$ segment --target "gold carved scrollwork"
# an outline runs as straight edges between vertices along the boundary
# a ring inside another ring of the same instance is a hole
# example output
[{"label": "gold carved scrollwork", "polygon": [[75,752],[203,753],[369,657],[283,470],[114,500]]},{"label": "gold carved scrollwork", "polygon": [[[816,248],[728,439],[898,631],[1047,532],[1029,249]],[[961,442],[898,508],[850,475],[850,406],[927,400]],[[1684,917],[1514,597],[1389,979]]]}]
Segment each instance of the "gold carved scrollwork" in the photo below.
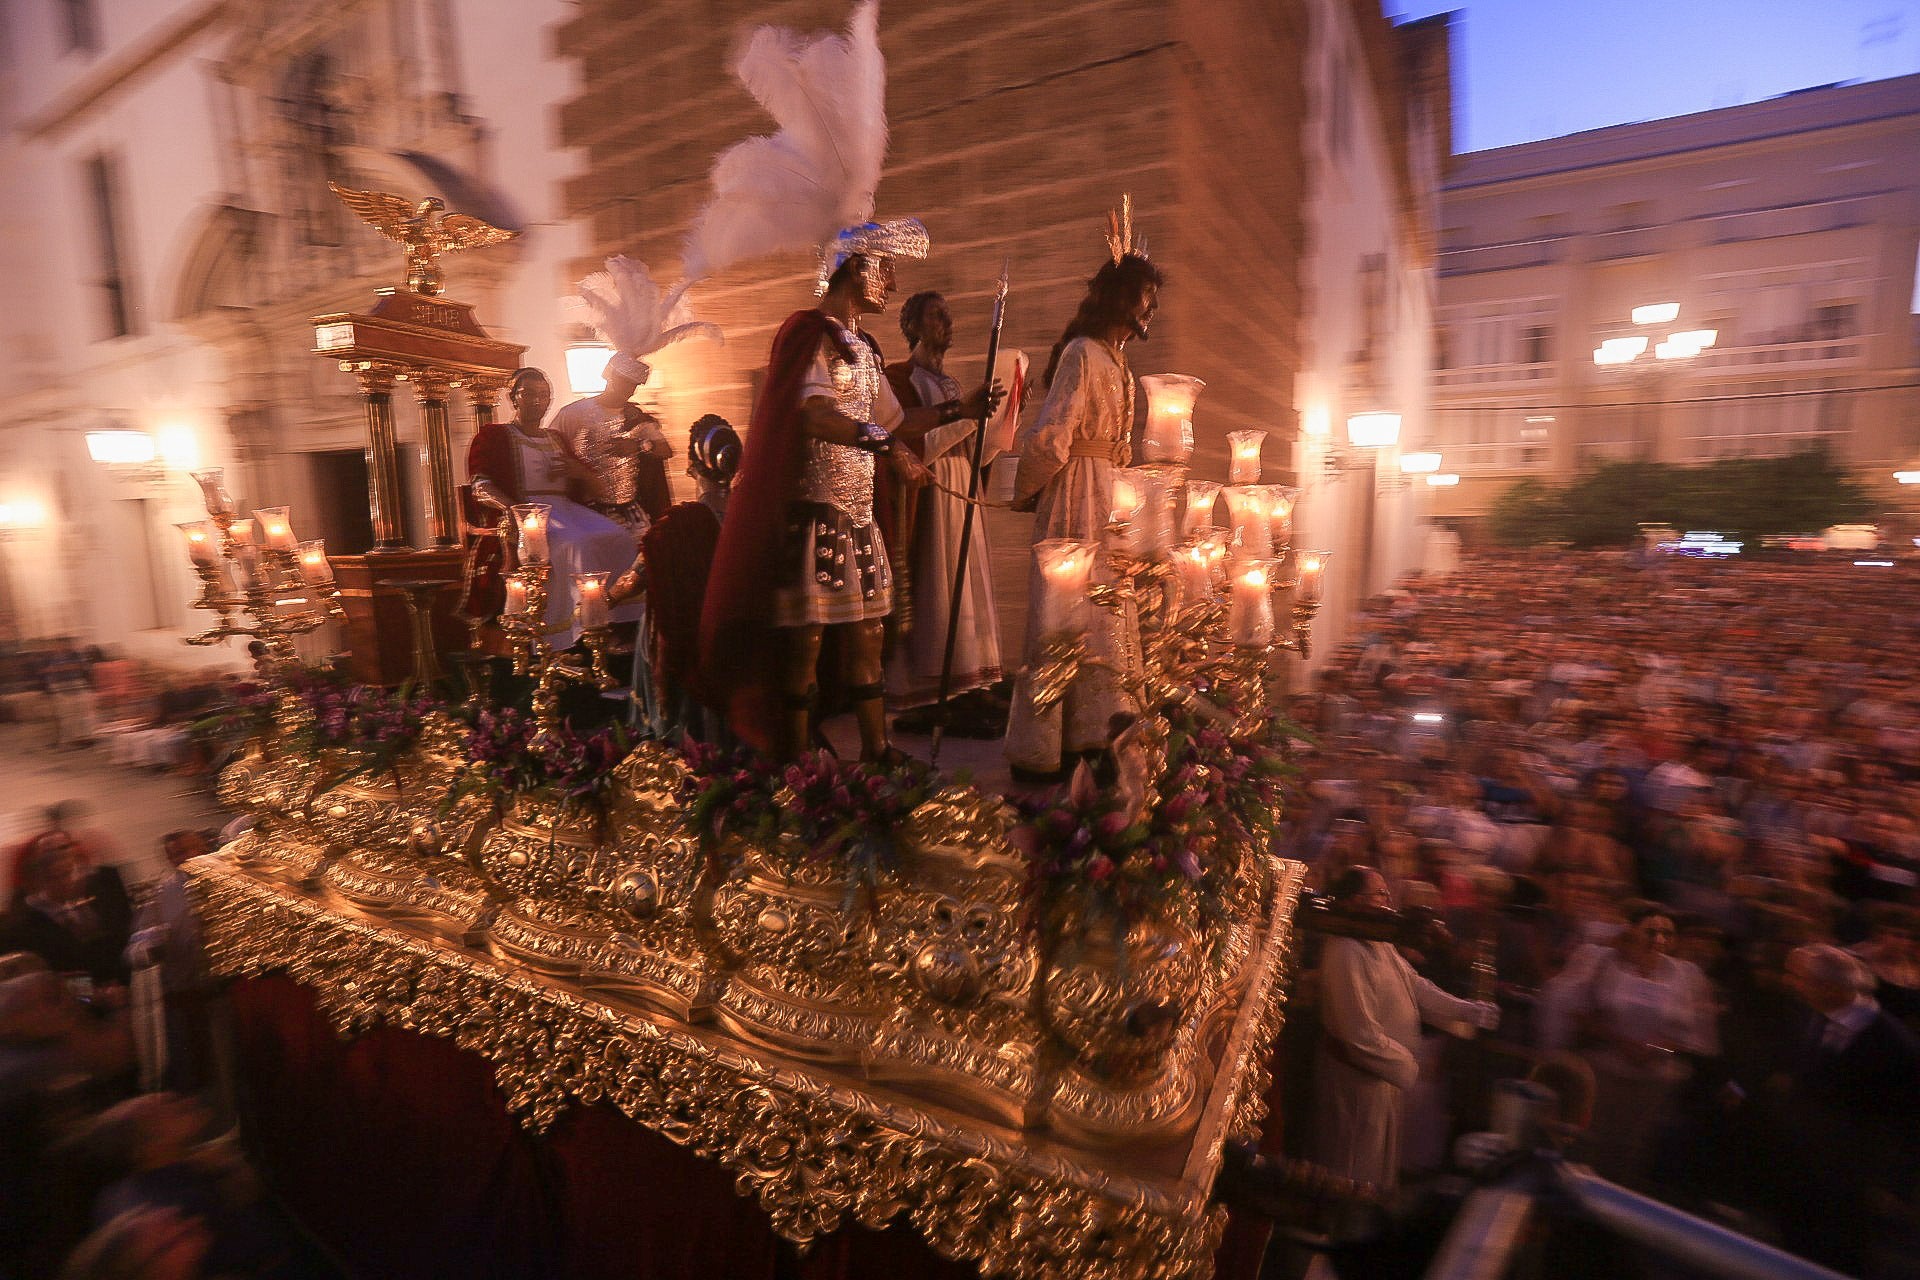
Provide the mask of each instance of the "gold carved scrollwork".
[{"label": "gold carved scrollwork", "polygon": [[[1277,925],[1260,951],[1265,968],[1235,1026],[1187,1174],[1119,1177],[1105,1161],[1081,1161],[1057,1145],[1033,1144],[998,1126],[959,1122],[783,1057],[761,1055],[711,1031],[626,1011],[574,986],[391,926],[346,918],[294,888],[273,884],[218,856],[188,865],[215,970],[231,977],[283,971],[313,992],[322,1014],[340,1031],[353,1034],[382,1022],[445,1038],[491,1062],[508,1106],[536,1131],[546,1129],[568,1105],[607,1100],[634,1120],[730,1170],[785,1238],[804,1243],[852,1222],[879,1229],[901,1216],[939,1252],[1019,1280],[1124,1280],[1208,1275],[1226,1216],[1207,1196],[1222,1142],[1258,1128],[1268,1047],[1280,1017],[1284,924]],[[1283,923],[1298,876],[1270,904]]]}]

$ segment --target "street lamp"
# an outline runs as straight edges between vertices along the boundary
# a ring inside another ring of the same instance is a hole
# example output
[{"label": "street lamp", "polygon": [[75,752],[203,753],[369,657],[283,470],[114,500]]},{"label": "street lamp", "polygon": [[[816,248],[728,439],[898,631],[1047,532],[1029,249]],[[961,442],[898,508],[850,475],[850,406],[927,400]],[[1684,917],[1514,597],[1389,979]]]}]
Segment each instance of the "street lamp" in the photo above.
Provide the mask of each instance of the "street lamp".
[{"label": "street lamp", "polygon": [[[1604,369],[1631,366],[1651,349],[1655,360],[1669,362],[1691,359],[1717,342],[1717,329],[1694,329],[1671,332],[1663,339],[1653,343],[1647,334],[1631,334],[1603,339],[1593,354],[1594,366]],[[1630,314],[1633,325],[1645,327],[1663,327],[1677,321],[1680,310],[1679,303],[1662,302],[1635,306]],[[1636,426],[1634,443],[1637,449],[1644,449]],[[1636,424],[1642,419],[1636,414]]]}]

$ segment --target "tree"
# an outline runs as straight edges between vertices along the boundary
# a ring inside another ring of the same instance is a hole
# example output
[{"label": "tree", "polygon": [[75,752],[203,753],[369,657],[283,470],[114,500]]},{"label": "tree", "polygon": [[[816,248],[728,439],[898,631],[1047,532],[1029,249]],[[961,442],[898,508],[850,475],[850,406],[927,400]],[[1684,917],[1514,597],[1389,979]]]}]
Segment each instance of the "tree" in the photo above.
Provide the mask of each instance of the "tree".
[{"label": "tree", "polygon": [[1489,532],[1502,545],[1532,545],[1561,540],[1583,548],[1633,544],[1643,523],[1667,524],[1679,529],[1711,529],[1749,543],[1767,535],[1818,531],[1835,524],[1869,520],[1876,509],[1872,497],[1819,447],[1780,457],[1727,458],[1692,467],[1638,461],[1604,463],[1558,488],[1534,479],[1522,480],[1497,497],[1489,513]]}]

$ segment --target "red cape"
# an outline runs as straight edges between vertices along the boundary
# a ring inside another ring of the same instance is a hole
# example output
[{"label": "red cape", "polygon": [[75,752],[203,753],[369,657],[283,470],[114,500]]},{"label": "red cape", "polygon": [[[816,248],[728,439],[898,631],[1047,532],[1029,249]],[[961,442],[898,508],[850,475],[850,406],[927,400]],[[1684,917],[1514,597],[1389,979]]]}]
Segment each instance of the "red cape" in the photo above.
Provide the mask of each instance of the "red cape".
[{"label": "red cape", "polygon": [[700,666],[698,640],[704,595],[722,525],[711,509],[699,501],[674,505],[652,524],[643,540],[644,557],[649,569],[647,592],[648,614],[654,633],[653,661],[657,680],[682,688],[697,687]]},{"label": "red cape", "polygon": [[801,426],[799,391],[822,340],[841,341],[827,317],[811,308],[790,315],[774,338],[764,379],[752,416],[715,554],[701,615],[697,697],[724,716],[736,736],[762,750],[774,749],[782,721],[782,653],[778,634],[771,622],[772,598],[786,564],[788,506],[794,499],[806,457],[806,438]]}]

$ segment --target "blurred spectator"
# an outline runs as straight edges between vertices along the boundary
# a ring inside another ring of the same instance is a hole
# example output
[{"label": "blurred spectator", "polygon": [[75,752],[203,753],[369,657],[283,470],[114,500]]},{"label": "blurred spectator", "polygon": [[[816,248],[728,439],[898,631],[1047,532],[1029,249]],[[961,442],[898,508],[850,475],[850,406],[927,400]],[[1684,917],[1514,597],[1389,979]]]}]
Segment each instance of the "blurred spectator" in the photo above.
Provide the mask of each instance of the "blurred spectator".
[{"label": "blurred spectator", "polygon": [[[1422,1020],[1490,1026],[1498,1020],[1495,1007],[1453,997],[1415,972],[1391,943],[1335,936],[1326,941],[1320,968],[1321,1051],[1315,1120],[1320,1162],[1336,1173],[1387,1190],[1397,1185],[1406,1094],[1418,1078]],[[1372,868],[1356,867],[1345,872],[1332,888],[1337,907],[1390,908],[1393,901],[1384,878]]]},{"label": "blurred spectator", "polygon": [[[41,956],[56,973],[83,975],[97,985],[104,998],[112,988],[123,988],[129,974],[124,956],[129,934],[125,890],[112,867],[89,870],[77,845],[64,832],[51,832],[36,839],[16,887],[14,903],[0,919],[0,951],[27,951]],[[102,892],[109,883],[116,891]]]},{"label": "blurred spectator", "polygon": [[202,1267],[211,1242],[205,1226],[198,1219],[163,1208],[130,1210],[95,1231],[79,1246],[60,1273],[60,1280],[197,1280],[207,1274]]}]

